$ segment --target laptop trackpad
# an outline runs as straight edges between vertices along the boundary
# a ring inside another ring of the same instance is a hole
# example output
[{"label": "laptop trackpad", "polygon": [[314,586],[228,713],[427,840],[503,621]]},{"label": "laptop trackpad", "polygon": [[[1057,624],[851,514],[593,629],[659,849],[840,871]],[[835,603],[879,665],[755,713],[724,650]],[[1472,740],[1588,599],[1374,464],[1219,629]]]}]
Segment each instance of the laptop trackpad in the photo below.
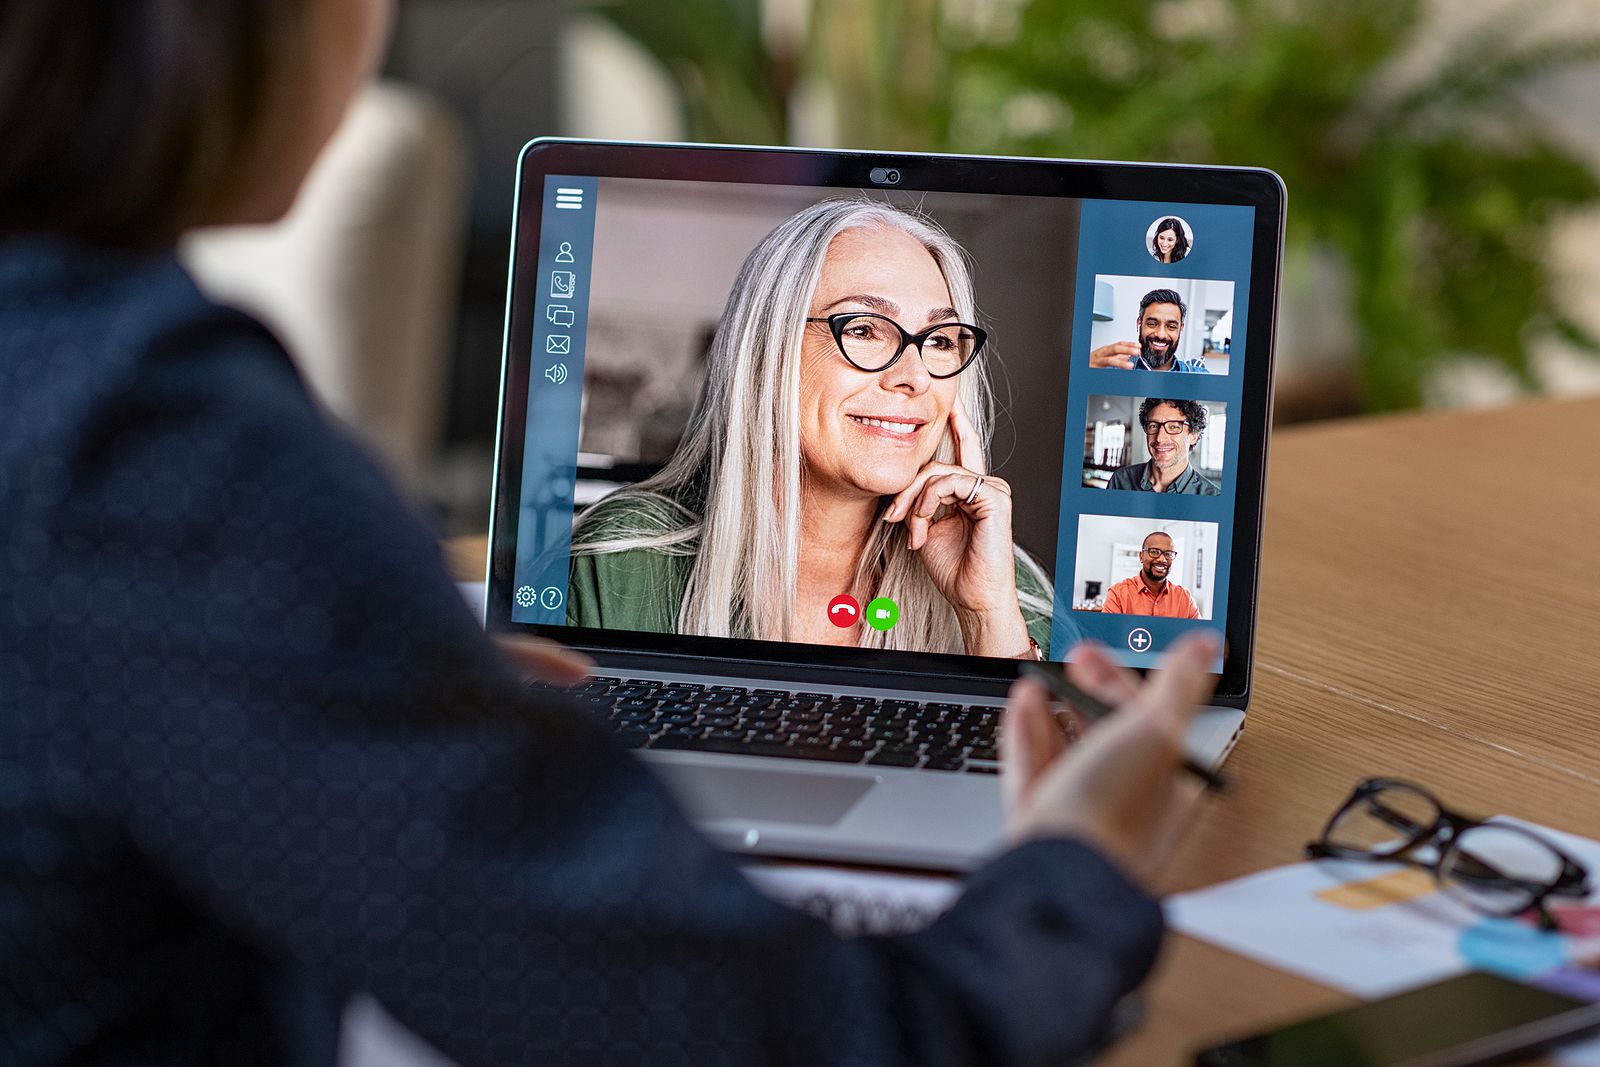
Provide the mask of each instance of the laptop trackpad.
[{"label": "laptop trackpad", "polygon": [[666,764],[654,765],[692,816],[704,819],[735,819],[829,825],[837,823],[876,783],[873,779],[809,772]]}]

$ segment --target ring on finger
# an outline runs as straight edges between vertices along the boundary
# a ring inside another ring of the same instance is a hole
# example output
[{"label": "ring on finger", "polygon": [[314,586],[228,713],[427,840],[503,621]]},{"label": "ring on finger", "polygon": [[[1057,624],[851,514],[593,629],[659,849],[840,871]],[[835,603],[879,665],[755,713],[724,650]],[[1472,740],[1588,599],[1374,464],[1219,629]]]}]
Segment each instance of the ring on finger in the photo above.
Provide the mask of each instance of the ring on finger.
[{"label": "ring on finger", "polygon": [[972,488],[970,492],[963,502],[964,505],[970,505],[976,498],[986,479],[982,476],[975,476],[975,480]]}]

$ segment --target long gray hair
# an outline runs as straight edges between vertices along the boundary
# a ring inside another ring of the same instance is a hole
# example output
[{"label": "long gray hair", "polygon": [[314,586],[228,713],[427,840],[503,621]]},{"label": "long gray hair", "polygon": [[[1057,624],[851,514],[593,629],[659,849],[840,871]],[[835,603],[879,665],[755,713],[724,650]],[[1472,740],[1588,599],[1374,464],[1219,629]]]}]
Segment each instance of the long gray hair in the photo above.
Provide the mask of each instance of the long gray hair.
[{"label": "long gray hair", "polygon": [[[830,242],[845,231],[883,227],[904,232],[925,247],[941,271],[961,320],[977,321],[971,273],[964,250],[931,219],[864,197],[820,201],[782,222],[749,254],[738,273],[710,350],[707,377],[684,439],[667,465],[657,475],[614,492],[577,522],[572,543],[575,556],[643,549],[695,558],[677,618],[678,633],[790,641],[798,574],[803,468],[799,417],[803,332]],[[856,588],[892,598],[902,609],[898,625],[886,632],[860,626],[860,644],[866,647],[960,653],[965,651],[957,618],[907,544],[905,525],[875,523],[856,570]],[[985,362],[988,349],[957,379],[961,401],[987,452],[994,404]],[[628,504],[630,530],[598,517],[612,502]],[[953,462],[955,447],[947,429],[936,450],[939,460]],[[1050,603],[1024,593],[1024,606],[1047,615]],[[1048,589],[1039,566],[1018,550],[1018,560]]]}]

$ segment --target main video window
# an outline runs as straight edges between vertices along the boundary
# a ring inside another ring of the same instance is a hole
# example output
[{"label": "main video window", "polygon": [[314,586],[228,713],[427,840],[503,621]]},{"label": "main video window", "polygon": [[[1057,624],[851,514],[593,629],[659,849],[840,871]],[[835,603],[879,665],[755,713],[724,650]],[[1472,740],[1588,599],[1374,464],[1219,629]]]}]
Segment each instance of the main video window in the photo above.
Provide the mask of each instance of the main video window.
[{"label": "main video window", "polygon": [[1050,653],[1068,357],[1077,252],[1078,203],[1062,199],[963,194],[908,194],[601,179],[596,204],[567,620],[570,625],[1017,658]]}]

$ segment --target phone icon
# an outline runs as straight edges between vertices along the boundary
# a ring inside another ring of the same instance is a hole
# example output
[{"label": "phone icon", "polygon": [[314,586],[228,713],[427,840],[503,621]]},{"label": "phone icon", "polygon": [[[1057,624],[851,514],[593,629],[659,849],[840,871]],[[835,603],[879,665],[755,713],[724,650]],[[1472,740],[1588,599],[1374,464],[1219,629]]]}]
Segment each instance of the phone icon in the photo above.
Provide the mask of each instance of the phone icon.
[{"label": "phone icon", "polygon": [[576,277],[574,272],[568,271],[551,271],[551,278],[550,297],[556,299],[570,299],[575,295],[576,287]]},{"label": "phone icon", "polygon": [[846,628],[855,624],[860,618],[860,607],[858,601],[848,594],[841,594],[829,602],[828,609],[828,618],[835,626]]}]

